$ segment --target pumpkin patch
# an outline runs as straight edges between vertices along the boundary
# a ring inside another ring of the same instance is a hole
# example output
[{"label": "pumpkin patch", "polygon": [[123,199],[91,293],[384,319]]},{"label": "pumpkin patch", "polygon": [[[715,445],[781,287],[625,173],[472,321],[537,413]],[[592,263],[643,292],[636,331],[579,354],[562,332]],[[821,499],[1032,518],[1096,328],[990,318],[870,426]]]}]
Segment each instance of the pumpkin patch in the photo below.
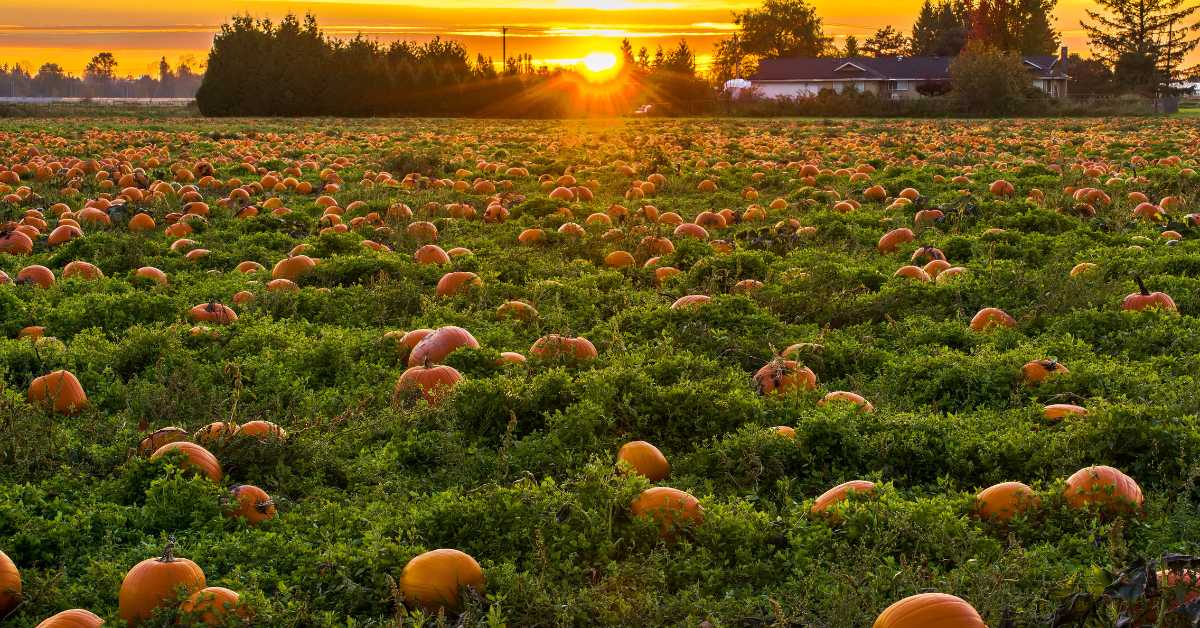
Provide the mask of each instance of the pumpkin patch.
[{"label": "pumpkin patch", "polygon": [[[1200,361],[1200,129],[1186,118],[951,120],[637,118],[509,121],[426,119],[208,120],[141,110],[97,119],[1,118],[0,122],[0,483],[0,624],[19,626],[175,625],[844,626],[1036,626],[1086,612],[1094,625],[1183,620],[1196,599],[1182,575],[1200,568],[1200,525],[1194,480],[1200,445],[1196,384]],[[296,91],[340,85],[338,68],[316,68],[294,81]],[[438,54],[440,42],[388,54]],[[246,98],[273,98],[244,76]],[[304,21],[272,26],[305,38]]]}]

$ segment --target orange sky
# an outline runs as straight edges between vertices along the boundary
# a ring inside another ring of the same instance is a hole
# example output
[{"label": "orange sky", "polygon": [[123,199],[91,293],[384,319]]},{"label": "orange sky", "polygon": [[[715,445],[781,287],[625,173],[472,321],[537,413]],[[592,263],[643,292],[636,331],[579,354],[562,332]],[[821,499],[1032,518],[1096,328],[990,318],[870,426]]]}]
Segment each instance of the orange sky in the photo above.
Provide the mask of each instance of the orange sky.
[{"label": "orange sky", "polygon": [[[92,54],[105,49],[117,55],[120,75],[156,72],[158,58],[165,54],[173,66],[181,57],[204,61],[216,27],[237,12],[276,19],[288,12],[314,12],[325,31],[351,37],[358,31],[384,41],[399,39],[425,40],[436,34],[462,41],[472,53],[481,52],[500,60],[499,26],[506,25],[537,30],[509,32],[508,54],[529,52],[536,58],[569,64],[593,51],[614,51],[622,37],[630,37],[636,46],[669,47],[685,36],[705,64],[714,44],[730,30],[730,10],[759,4],[754,0],[436,0],[315,0],[179,0],[143,4],[121,0],[102,2],[91,0],[0,0],[0,8],[7,8],[0,20],[0,62],[36,68],[49,60],[78,75]],[[880,26],[893,25],[907,32],[922,0],[875,2],[848,0],[813,0],[830,33],[840,38],[852,33],[863,39]],[[1069,46],[1082,52],[1085,42],[1078,24],[1091,0],[1060,0],[1055,24]]]}]

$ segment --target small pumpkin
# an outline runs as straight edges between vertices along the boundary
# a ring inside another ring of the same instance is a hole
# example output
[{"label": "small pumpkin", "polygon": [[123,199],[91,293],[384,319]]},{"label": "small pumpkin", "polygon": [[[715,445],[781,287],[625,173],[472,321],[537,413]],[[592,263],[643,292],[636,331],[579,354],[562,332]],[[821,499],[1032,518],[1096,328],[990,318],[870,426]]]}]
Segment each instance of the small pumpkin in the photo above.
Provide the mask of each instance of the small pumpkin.
[{"label": "small pumpkin", "polygon": [[313,270],[317,265],[315,260],[305,255],[296,255],[284,259],[278,262],[272,269],[272,279],[287,279],[292,281],[296,281]]},{"label": "small pumpkin", "polygon": [[183,588],[189,595],[205,587],[206,579],[203,570],[192,561],[174,555],[175,544],[173,539],[165,546],[161,557],[143,560],[127,572],[119,592],[119,615],[126,623],[135,624],[150,618],[156,609],[175,600],[178,589]]},{"label": "small pumpkin", "polygon": [[912,230],[907,228],[899,228],[890,231],[881,237],[877,245],[877,251],[884,254],[895,252],[900,245],[913,241],[915,236]]},{"label": "small pumpkin", "polygon": [[426,244],[417,249],[414,255],[415,260],[421,264],[435,264],[440,265],[450,263],[450,256],[439,246],[435,244]]},{"label": "small pumpkin", "polygon": [[1025,382],[1032,385],[1040,383],[1053,376],[1070,373],[1068,368],[1064,365],[1052,359],[1044,359],[1027,362],[1022,368],[1022,375]]},{"label": "small pumpkin", "polygon": [[164,445],[172,442],[185,441],[188,437],[188,433],[180,427],[165,427],[157,430],[144,438],[139,444],[137,450],[139,455],[148,456],[155,452]]},{"label": "small pumpkin", "polygon": [[1040,504],[1040,500],[1029,486],[1019,482],[1003,482],[989,487],[981,491],[976,497],[975,514],[983,519],[990,519],[1000,521],[1007,521],[1031,508],[1035,508]]},{"label": "small pumpkin", "polygon": [[853,480],[838,485],[826,491],[816,498],[810,512],[815,515],[828,515],[834,519],[838,518],[834,511],[838,504],[846,500],[851,493],[859,493],[872,494],[876,487],[874,482],[863,480]]},{"label": "small pumpkin", "polygon": [[177,451],[184,455],[183,466],[194,470],[215,482],[222,480],[223,474],[220,463],[214,455],[202,446],[194,443],[183,441],[177,441],[164,444],[151,455],[150,460],[156,460],[172,452]]},{"label": "small pumpkin", "polygon": [[237,614],[246,617],[245,609],[240,608],[240,597],[238,593],[227,588],[221,587],[205,587],[191,594],[180,606],[179,610],[183,616],[179,623],[183,625],[199,625],[204,626],[225,624],[230,613]]},{"label": "small pumpkin", "polygon": [[812,370],[793,360],[777,358],[763,366],[754,374],[753,379],[757,389],[761,394],[786,393],[798,390],[815,390],[817,381],[816,377]]},{"label": "small pumpkin", "polygon": [[530,304],[520,301],[509,301],[497,307],[497,315],[502,318],[509,317],[525,322],[536,320],[539,315],[537,310]]},{"label": "small pumpkin", "polygon": [[73,414],[88,407],[88,399],[79,381],[73,373],[65,370],[58,370],[34,379],[31,383],[27,393],[30,403],[49,405],[57,414]]},{"label": "small pumpkin", "polygon": [[462,348],[477,349],[481,346],[470,332],[460,327],[454,326],[444,326],[422,337],[409,353],[408,366],[413,367],[420,365],[438,364],[455,351]]},{"label": "small pumpkin", "polygon": [[99,628],[105,623],[102,618],[86,609],[69,609],[56,614],[40,622],[36,628]]},{"label": "small pumpkin", "polygon": [[14,563],[4,552],[0,550],[0,619],[6,616],[20,603],[22,596],[22,582],[19,571]]},{"label": "small pumpkin", "polygon": [[645,441],[632,441],[622,446],[619,451],[617,457],[619,463],[623,462],[627,464],[636,472],[652,482],[657,482],[667,477],[670,472],[670,466],[666,458],[657,447]]},{"label": "small pumpkin", "polygon": [[200,322],[225,325],[230,324],[237,321],[238,317],[235,311],[230,307],[214,301],[208,303],[196,305],[188,311],[188,318],[194,322]]},{"label": "small pumpkin", "polygon": [[671,538],[678,528],[702,525],[704,518],[704,509],[696,498],[686,492],[668,487],[653,487],[643,491],[631,504],[631,512],[635,517],[648,516],[658,524],[662,538]]},{"label": "small pumpkin", "polygon": [[967,602],[955,596],[942,593],[922,593],[905,598],[892,604],[879,615],[874,623],[872,628],[987,628],[979,613]]},{"label": "small pumpkin", "polygon": [[1162,292],[1150,292],[1139,275],[1134,277],[1139,291],[1126,296],[1121,305],[1123,310],[1142,311],[1149,309],[1161,309],[1165,311],[1177,311],[1176,305],[1170,296]]},{"label": "small pumpkin", "polygon": [[825,395],[817,404],[823,406],[835,402],[848,402],[854,404],[861,412],[868,413],[872,413],[875,409],[873,405],[859,394],[847,391],[834,391]]},{"label": "small pumpkin", "polygon": [[572,338],[555,334],[551,334],[540,338],[530,347],[530,355],[542,359],[568,358],[577,361],[584,361],[594,359],[599,355],[594,346],[588,339],[581,337]]},{"label": "small pumpkin", "polygon": [[436,295],[440,297],[444,297],[456,295],[464,292],[472,287],[481,287],[483,284],[481,279],[473,272],[459,271],[455,271],[446,274],[440,279],[436,287]]},{"label": "small pumpkin", "polygon": [[456,612],[460,607],[462,589],[469,588],[480,594],[485,593],[485,580],[482,570],[477,561],[469,555],[456,549],[437,549],[420,554],[409,561],[402,572],[399,583],[406,605],[423,609],[430,613],[444,609]]},{"label": "small pumpkin", "polygon": [[210,445],[232,436],[236,429],[235,425],[231,423],[221,421],[217,421],[200,428],[193,436],[193,441],[203,445]]},{"label": "small pumpkin", "polygon": [[1046,405],[1043,409],[1043,415],[1046,419],[1055,420],[1059,420],[1069,416],[1087,416],[1087,410],[1083,407],[1077,405],[1061,403],[1062,404],[1052,404]]},{"label": "small pumpkin", "polygon": [[405,398],[418,391],[430,406],[437,406],[463,378],[455,368],[443,365],[434,365],[426,364],[410,367],[402,373],[395,386],[394,395],[398,398]]},{"label": "small pumpkin", "polygon": [[688,309],[697,307],[707,303],[713,300],[708,295],[688,295],[681,297],[672,303],[670,308],[674,310]]},{"label": "small pumpkin", "polygon": [[275,503],[269,495],[260,488],[250,485],[234,485],[230,491],[230,508],[225,512],[230,517],[242,517],[252,526],[274,518],[277,512]]},{"label": "small pumpkin", "polygon": [[285,430],[273,422],[262,420],[253,420],[237,426],[234,432],[233,437],[242,437],[253,438],[259,440],[287,440],[287,434]]},{"label": "small pumpkin", "polygon": [[1015,327],[1017,324],[1014,318],[999,308],[988,307],[980,310],[970,321],[970,328],[975,331],[979,332],[988,330],[997,327]]}]

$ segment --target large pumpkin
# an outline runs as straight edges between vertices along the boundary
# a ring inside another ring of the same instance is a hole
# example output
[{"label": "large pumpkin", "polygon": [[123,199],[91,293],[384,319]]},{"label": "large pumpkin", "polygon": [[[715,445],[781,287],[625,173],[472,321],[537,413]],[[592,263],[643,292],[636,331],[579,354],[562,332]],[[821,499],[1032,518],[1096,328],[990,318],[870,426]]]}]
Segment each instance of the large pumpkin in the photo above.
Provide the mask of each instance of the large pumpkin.
[{"label": "large pumpkin", "polygon": [[197,444],[184,441],[178,441],[164,444],[151,455],[151,460],[155,460],[177,450],[184,456],[183,466],[194,470],[215,482],[219,482],[223,476],[221,465],[215,456],[205,448]]},{"label": "large pumpkin", "polygon": [[88,407],[88,399],[78,379],[70,371],[58,370],[34,379],[31,383],[27,394],[30,402],[49,406],[56,412],[60,414],[73,414]]},{"label": "large pumpkin", "polygon": [[1081,509],[1096,505],[1106,512],[1112,514],[1134,511],[1140,508],[1143,502],[1143,494],[1137,483],[1131,478],[1115,468],[1108,466],[1092,466],[1077,471],[1067,479],[1064,494],[1070,507]]},{"label": "large pumpkin", "polygon": [[426,335],[412,348],[408,358],[408,366],[413,367],[422,365],[439,363],[456,350],[463,348],[478,349],[480,345],[470,332],[460,327],[454,326],[444,326]]},{"label": "large pumpkin", "polygon": [[670,466],[666,458],[656,446],[644,441],[632,441],[622,446],[617,454],[618,461],[626,463],[635,471],[644,476],[652,482],[660,481],[669,475]]},{"label": "large pumpkin", "polygon": [[454,368],[443,365],[419,365],[408,368],[399,378],[394,390],[395,397],[403,398],[418,392],[432,406],[438,405],[450,392],[462,378],[461,374]]},{"label": "large pumpkin", "polygon": [[797,390],[814,390],[816,386],[816,377],[812,370],[795,361],[778,358],[760,368],[752,377],[760,394],[785,393]]},{"label": "large pumpkin", "polygon": [[14,563],[4,552],[0,550],[0,619],[2,619],[19,604],[22,594],[22,583],[19,571]]},{"label": "large pumpkin", "polygon": [[252,526],[275,517],[277,512],[275,503],[267,493],[260,488],[250,485],[235,485],[230,492],[230,506],[226,513],[230,516],[239,516],[245,519]]},{"label": "large pumpkin", "polygon": [[455,549],[437,549],[420,554],[409,561],[402,572],[399,584],[407,605],[434,612],[444,608],[451,611],[459,610],[461,603],[461,590],[468,587],[481,594],[485,591],[485,581],[481,567],[470,555]]},{"label": "large pumpkin", "polygon": [[161,557],[144,560],[136,565],[126,574],[119,593],[119,613],[121,618],[133,625],[151,617],[156,609],[175,600],[178,590],[182,589],[190,594],[205,587],[206,579],[203,570],[191,560],[174,556],[174,541],[167,544]]},{"label": "large pumpkin", "polygon": [[880,614],[874,623],[873,628],[987,628],[979,614],[970,604],[955,596],[942,593],[924,593],[905,598],[892,604]]},{"label": "large pumpkin", "polygon": [[976,497],[975,513],[981,518],[1002,521],[1007,521],[1014,516],[1039,505],[1040,501],[1030,487],[1020,482],[1003,482],[984,489]]},{"label": "large pumpkin", "polygon": [[659,525],[661,535],[665,538],[671,537],[675,529],[686,526],[703,524],[704,511],[698,500],[687,492],[667,487],[653,487],[642,492],[630,505],[633,516],[649,516]]},{"label": "large pumpkin", "polygon": [[38,624],[36,628],[98,628],[105,623],[103,619],[97,615],[85,609],[70,609],[56,614],[44,620]]}]

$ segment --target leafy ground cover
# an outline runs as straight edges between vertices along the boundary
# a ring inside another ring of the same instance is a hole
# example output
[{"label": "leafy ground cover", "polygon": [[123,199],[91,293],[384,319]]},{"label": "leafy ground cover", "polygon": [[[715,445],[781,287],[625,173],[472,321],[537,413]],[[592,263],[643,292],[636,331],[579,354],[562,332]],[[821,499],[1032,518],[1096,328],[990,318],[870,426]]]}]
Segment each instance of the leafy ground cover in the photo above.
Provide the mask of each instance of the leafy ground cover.
[{"label": "leafy ground cover", "polygon": [[[1181,580],[1200,544],[1200,243],[1196,216],[1198,131],[1186,119],[967,121],[230,121],[110,119],[0,122],[3,233],[0,264],[0,549],[20,571],[21,595],[0,590],[6,625],[31,626],[64,609],[83,608],[122,626],[122,585],[131,569],[170,543],[215,585],[240,593],[239,612],[207,618],[233,625],[548,625],[869,626],[892,602],[938,590],[967,600],[990,626],[1186,623],[1198,612]],[[446,606],[413,604],[409,560],[437,547],[461,550],[478,561],[487,584]],[[697,499],[703,515],[660,527],[661,509],[636,517],[630,508],[649,487],[672,487]],[[1083,495],[1071,474],[1096,464],[1113,467],[1135,481]],[[406,333],[460,326],[476,340],[447,353]],[[174,439],[199,442],[219,461],[218,476],[159,446]],[[979,491],[1002,482],[1024,482],[1029,492],[997,515]],[[634,467],[616,457],[631,440],[652,443],[668,462]],[[274,515],[257,524],[233,515],[240,484],[268,493],[249,510]],[[180,593],[141,625],[196,621]],[[53,378],[44,403],[34,379],[63,369],[77,378],[87,402]],[[874,485],[826,508],[825,491],[854,479]],[[1138,281],[1172,299],[1131,310]],[[551,335],[586,338],[595,350],[557,352]],[[976,313],[997,307],[1010,317],[985,329]],[[38,264],[56,277],[46,288],[36,284]]]}]

